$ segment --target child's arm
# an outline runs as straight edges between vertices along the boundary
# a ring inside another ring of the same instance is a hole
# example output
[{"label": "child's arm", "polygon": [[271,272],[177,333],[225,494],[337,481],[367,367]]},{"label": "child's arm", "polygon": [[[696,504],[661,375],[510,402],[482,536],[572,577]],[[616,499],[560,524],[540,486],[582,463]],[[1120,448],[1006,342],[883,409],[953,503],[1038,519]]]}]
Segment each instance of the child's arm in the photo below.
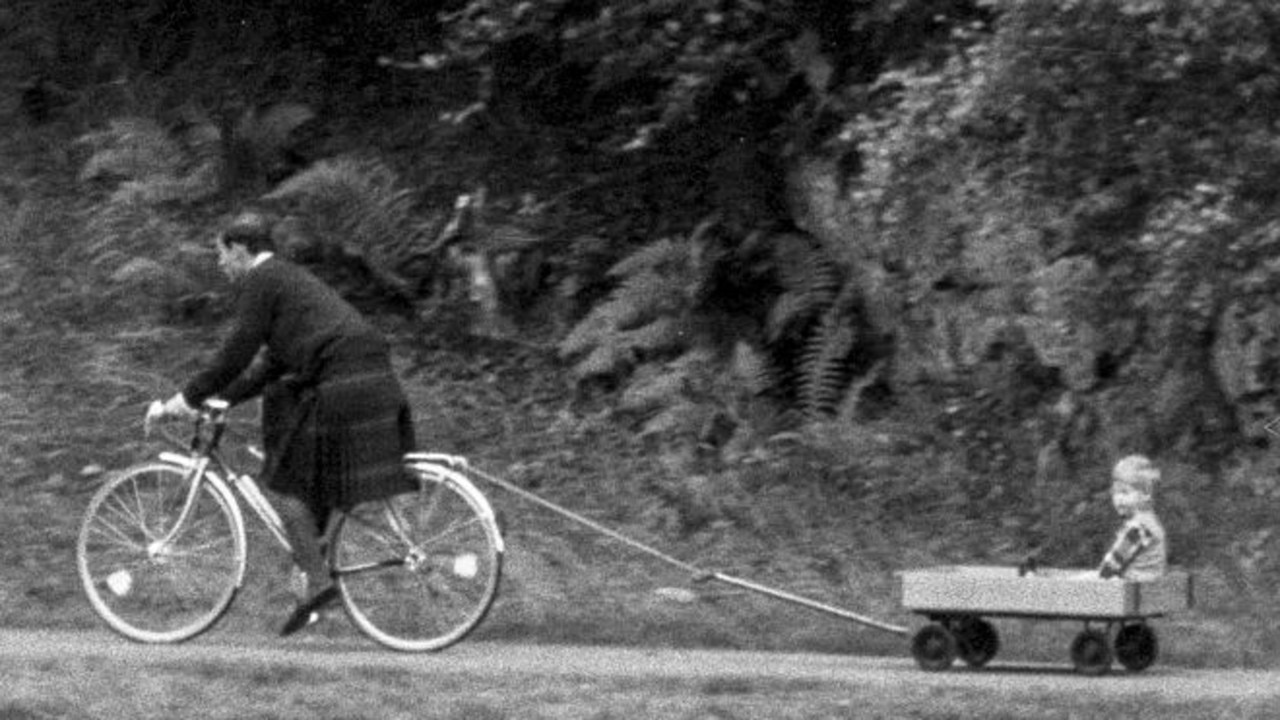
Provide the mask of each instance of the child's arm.
[{"label": "child's arm", "polygon": [[1114,544],[1104,557],[1099,569],[1099,574],[1104,578],[1118,577],[1123,575],[1125,571],[1140,554],[1154,543],[1154,537],[1148,528],[1138,523],[1131,523],[1123,527],[1118,535]]}]

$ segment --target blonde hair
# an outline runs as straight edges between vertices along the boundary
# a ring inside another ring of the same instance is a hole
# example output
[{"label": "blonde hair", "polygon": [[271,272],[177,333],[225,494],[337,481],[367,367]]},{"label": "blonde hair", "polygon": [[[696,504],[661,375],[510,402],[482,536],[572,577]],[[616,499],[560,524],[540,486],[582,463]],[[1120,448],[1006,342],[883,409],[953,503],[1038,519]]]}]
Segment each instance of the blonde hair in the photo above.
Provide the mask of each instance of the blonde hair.
[{"label": "blonde hair", "polygon": [[1161,475],[1159,470],[1150,459],[1142,455],[1129,455],[1118,461],[1112,471],[1113,489],[1128,488],[1149,499],[1153,496],[1156,484],[1160,479]]}]

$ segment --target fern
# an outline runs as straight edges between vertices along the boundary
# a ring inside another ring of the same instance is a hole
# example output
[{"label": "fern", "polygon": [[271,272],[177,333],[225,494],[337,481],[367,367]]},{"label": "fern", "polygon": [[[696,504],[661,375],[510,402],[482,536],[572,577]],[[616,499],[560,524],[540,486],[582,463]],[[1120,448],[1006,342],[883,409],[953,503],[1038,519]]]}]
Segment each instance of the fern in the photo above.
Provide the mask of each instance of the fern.
[{"label": "fern", "polygon": [[853,327],[838,307],[834,306],[823,316],[822,320],[808,339],[799,364],[799,385],[800,409],[807,418],[816,419],[830,415],[840,402],[849,383],[849,357],[854,348],[857,337]]},{"label": "fern", "polygon": [[678,244],[672,239],[667,237],[645,246],[618,262],[608,271],[608,275],[615,278],[626,278],[646,272],[662,272],[672,270],[689,261],[690,255],[687,245]]},{"label": "fern", "polygon": [[78,139],[78,143],[90,146],[92,153],[79,174],[80,181],[119,181],[111,202],[123,204],[141,203],[154,204],[172,201],[193,202],[207,198],[219,191],[222,171],[222,157],[216,150],[220,136],[216,127],[209,123],[192,125],[181,138],[169,132],[157,120],[141,117],[128,117],[111,120],[106,129],[86,134]]},{"label": "fern", "polygon": [[558,350],[561,358],[572,358],[591,351],[615,330],[615,325],[612,315],[614,309],[611,302],[606,302],[593,308],[583,320],[579,321],[559,343]]},{"label": "fern", "polygon": [[[286,157],[294,132],[315,117],[315,113],[305,105],[283,103],[248,112],[226,133],[200,108],[189,104],[179,110],[175,129],[170,130],[158,119],[142,116],[121,117],[110,120],[106,128],[83,135],[76,142],[90,147],[90,156],[78,176],[81,181],[118,181],[115,202],[143,202],[151,204],[173,201],[196,202],[219,194],[227,182],[255,182],[279,172],[288,164]],[[228,176],[229,166],[235,171]]]},{"label": "fern", "polygon": [[800,236],[786,235],[777,238],[772,247],[771,266],[782,291],[771,307],[765,325],[765,335],[768,342],[778,342],[822,313],[834,300],[841,288],[842,280],[838,267],[820,246]]},{"label": "fern", "polygon": [[745,342],[739,341],[735,346],[730,366],[731,376],[741,383],[747,392],[753,395],[762,395],[777,387],[780,381],[779,374],[776,367],[764,353]]},{"label": "fern", "polygon": [[245,111],[235,126],[234,136],[236,141],[252,153],[259,163],[269,165],[278,161],[278,157],[291,141],[291,136],[300,128],[315,118],[316,114],[310,107],[296,103],[276,103],[263,108],[251,108]]},{"label": "fern", "polygon": [[123,201],[117,195],[93,207],[86,216],[85,228],[89,239],[83,246],[85,267],[109,281],[109,292],[118,293],[135,292],[145,285],[154,292],[158,287],[176,293],[191,290],[191,281],[175,254],[183,249],[182,240],[188,233],[180,224],[158,212],[147,203]]},{"label": "fern", "polygon": [[[607,301],[596,306],[560,343],[561,357],[574,360],[573,373],[580,379],[604,375],[625,380],[620,401],[621,409],[650,415],[645,431],[697,430],[686,425],[714,410],[736,418],[737,408],[769,397],[765,405],[809,419],[827,418],[841,407],[860,362],[858,289],[846,282],[840,267],[820,245],[803,235],[753,236],[732,248],[715,247],[712,261],[693,243],[666,237],[644,247],[615,264],[607,273],[617,282]],[[757,287],[775,292],[771,302],[738,304],[722,296],[727,290],[748,291]],[[736,272],[727,286],[713,276],[727,268]],[[756,325],[744,321],[742,307],[761,314]],[[719,330],[731,328],[728,338]],[[772,405],[779,400],[790,407]]]},{"label": "fern", "polygon": [[674,404],[686,391],[688,384],[688,374],[671,365],[666,364],[659,366],[654,366],[638,372],[622,393],[619,407],[628,411],[646,412]]},{"label": "fern", "polygon": [[673,400],[670,404],[664,406],[644,422],[640,432],[640,437],[670,435],[695,429],[700,426],[709,413],[707,408],[686,398],[681,397]]},{"label": "fern", "polygon": [[678,350],[687,339],[684,324],[689,310],[688,289],[691,283],[688,248],[667,237],[644,247],[615,264],[607,273],[617,280],[617,285],[606,301],[594,308],[559,344],[560,355],[567,359],[587,354],[574,365],[574,374],[581,379],[598,375],[615,375],[626,371],[634,360]]},{"label": "fern", "polygon": [[185,159],[181,147],[158,122],[148,118],[130,117],[111,120],[106,129],[85,134],[78,139],[77,143],[90,146],[91,154],[78,176],[81,181],[109,178],[136,180],[162,175],[173,175],[181,168]]},{"label": "fern", "polygon": [[[559,346],[561,356],[574,361],[573,372],[579,380],[600,375],[623,380],[619,408],[645,416],[644,434],[685,432],[687,438],[700,438],[710,417],[728,418],[736,437],[753,437],[749,422],[763,422],[772,427],[783,417],[813,420],[829,418],[840,409],[869,350],[860,346],[861,309],[857,287],[846,281],[840,265],[820,245],[804,235],[753,236],[740,243],[721,243],[708,247],[670,237],[651,243],[615,264],[607,273],[616,283],[613,292],[566,335]],[[741,296],[759,288],[760,296],[744,303]]]},{"label": "fern", "polygon": [[581,361],[574,365],[573,372],[579,378],[586,378],[611,375],[617,373],[630,362],[632,355],[617,345],[608,344],[596,345]]},{"label": "fern", "polygon": [[310,217],[317,218],[315,230],[324,231],[327,241],[340,242],[338,238],[348,238],[355,245],[389,255],[399,254],[425,241],[425,230],[415,217],[412,192],[400,187],[396,174],[380,161],[345,157],[320,162],[284,181],[264,198],[295,207]]},{"label": "fern", "polygon": [[716,358],[704,349],[695,348],[687,351],[672,360],[647,366],[638,371],[622,393],[620,405],[623,410],[648,414],[640,433],[642,437],[696,431],[714,411],[719,403],[712,387],[720,373]]},{"label": "fern", "polygon": [[885,359],[879,359],[859,378],[850,383],[847,389],[843,391],[844,398],[831,414],[838,425],[853,425],[858,416],[860,408],[868,390],[884,379],[886,364]]},{"label": "fern", "polygon": [[421,248],[429,244],[425,224],[418,220],[414,211],[412,192],[401,187],[395,173],[381,161],[345,157],[320,162],[284,181],[264,198],[296,211],[308,220],[302,243],[314,243],[314,247],[293,248],[316,251],[323,258],[343,264],[355,264],[368,270],[378,285],[398,296],[409,297],[408,284],[396,271]]},{"label": "fern", "polygon": [[660,274],[655,271],[647,269],[636,274],[625,277],[613,294],[611,301],[614,311],[613,316],[614,328],[621,331],[636,328],[653,321],[663,314],[678,312],[683,300],[681,288],[673,285],[673,278]]},{"label": "fern", "polygon": [[655,318],[650,322],[622,333],[623,345],[640,354],[651,355],[679,347],[687,337],[685,325],[679,318],[664,315]]}]

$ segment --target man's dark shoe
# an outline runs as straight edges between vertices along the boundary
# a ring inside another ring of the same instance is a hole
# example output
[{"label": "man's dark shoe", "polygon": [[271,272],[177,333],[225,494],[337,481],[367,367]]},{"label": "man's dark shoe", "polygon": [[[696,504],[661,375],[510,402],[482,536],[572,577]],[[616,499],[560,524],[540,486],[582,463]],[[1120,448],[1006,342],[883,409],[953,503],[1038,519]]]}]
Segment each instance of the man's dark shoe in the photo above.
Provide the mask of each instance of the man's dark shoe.
[{"label": "man's dark shoe", "polygon": [[330,585],[296,607],[281,629],[280,636],[285,637],[293,634],[311,624],[313,614],[336,601],[340,595],[336,585]]}]

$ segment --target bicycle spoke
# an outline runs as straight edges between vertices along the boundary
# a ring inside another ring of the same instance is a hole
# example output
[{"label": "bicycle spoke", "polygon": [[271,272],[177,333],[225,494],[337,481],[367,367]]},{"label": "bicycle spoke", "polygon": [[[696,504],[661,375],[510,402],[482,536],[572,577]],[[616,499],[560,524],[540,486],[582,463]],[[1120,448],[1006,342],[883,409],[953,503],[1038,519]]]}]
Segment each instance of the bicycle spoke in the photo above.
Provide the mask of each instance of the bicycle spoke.
[{"label": "bicycle spoke", "polygon": [[115,571],[121,570],[138,572],[152,565],[152,561],[143,558],[124,561],[111,562],[111,563],[104,562],[100,564]]},{"label": "bicycle spoke", "polygon": [[[215,548],[228,548],[235,542],[227,537],[222,539],[214,539],[206,541],[201,544],[183,546],[183,550],[167,549],[164,554],[166,558],[177,558],[206,557],[210,555],[209,550]],[[219,549],[218,553],[225,552]]]},{"label": "bicycle spoke", "polygon": [[191,496],[192,482],[204,482],[183,469],[162,463],[152,463],[130,469],[101,488],[90,502],[77,544],[77,562],[84,590],[96,612],[115,630],[133,639],[148,642],[177,642],[196,635],[211,626],[231,603],[239,586],[244,561],[243,530],[226,497],[207,484]]},{"label": "bicycle spoke", "polygon": [[137,482],[130,482],[130,487],[137,512],[133,515],[137,520],[137,525],[147,536],[148,540],[154,540],[155,536],[150,532],[151,528],[148,519],[149,514],[144,506],[144,502],[140,494]]},{"label": "bicycle spoke", "polygon": [[145,543],[140,543],[130,536],[126,530],[117,525],[102,520],[91,528],[91,531],[100,536],[118,541],[116,544],[118,544],[140,549],[145,547]]},{"label": "bicycle spoke", "polygon": [[335,574],[339,576],[351,576],[383,570],[390,568],[402,567],[406,564],[404,558],[392,557],[381,561],[366,562],[358,564],[345,564],[335,569]]},{"label": "bicycle spoke", "polygon": [[[407,547],[418,549],[438,543],[447,537],[461,532],[472,525],[481,524],[486,521],[478,516],[474,516],[458,521],[454,521],[442,530],[422,540],[418,540],[407,528],[408,524],[392,502],[388,504],[382,515],[388,520],[387,524],[394,533],[396,538]],[[430,505],[421,513],[423,521],[414,523],[416,528],[426,528],[432,525],[431,521],[437,514],[441,505],[440,499],[445,494],[438,489],[431,493]],[[361,518],[361,524],[367,527],[374,527],[372,523]],[[388,538],[385,543],[389,547],[395,547],[395,543]],[[385,532],[378,533],[378,537],[387,537]]]},{"label": "bicycle spoke", "polygon": [[392,648],[409,651],[437,650],[459,640],[484,617],[496,593],[501,563],[499,532],[477,491],[470,495],[452,482],[430,479],[424,491],[396,496],[386,502],[343,517],[336,540],[335,557],[339,583],[351,618],[368,635]]},{"label": "bicycle spoke", "polygon": [[[142,514],[127,507],[123,499],[112,497],[110,500],[110,511],[115,515],[119,516],[123,524],[133,527],[142,532],[148,541],[155,539],[144,521]],[[104,511],[108,509],[104,507]]]},{"label": "bicycle spoke", "polygon": [[175,536],[169,540],[169,544],[174,544],[185,536],[190,536],[200,534],[202,530],[204,534],[208,535],[210,530],[217,532],[213,526],[223,521],[219,516],[211,514],[201,517],[191,516]]},{"label": "bicycle spoke", "polygon": [[[378,522],[369,518],[371,512],[357,515],[348,515],[345,523],[349,531],[353,525],[359,527],[363,532],[363,536],[373,539],[381,539],[383,545],[389,548],[394,547],[398,544],[405,544],[402,538],[394,537],[392,533],[387,531],[395,529],[386,527],[385,523]],[[379,520],[385,519],[385,515],[379,513],[374,516]]]},{"label": "bicycle spoke", "polygon": [[427,539],[422,543],[415,543],[415,545],[422,546],[436,544],[448,536],[455,535],[465,529],[472,526],[481,524],[485,521],[479,517],[475,517],[465,521],[453,523],[442,531]]},{"label": "bicycle spoke", "polygon": [[165,574],[166,578],[178,592],[177,595],[200,597],[204,595],[206,588],[219,582],[225,570],[225,565],[211,562],[205,563],[185,563],[183,573],[171,572]]}]

